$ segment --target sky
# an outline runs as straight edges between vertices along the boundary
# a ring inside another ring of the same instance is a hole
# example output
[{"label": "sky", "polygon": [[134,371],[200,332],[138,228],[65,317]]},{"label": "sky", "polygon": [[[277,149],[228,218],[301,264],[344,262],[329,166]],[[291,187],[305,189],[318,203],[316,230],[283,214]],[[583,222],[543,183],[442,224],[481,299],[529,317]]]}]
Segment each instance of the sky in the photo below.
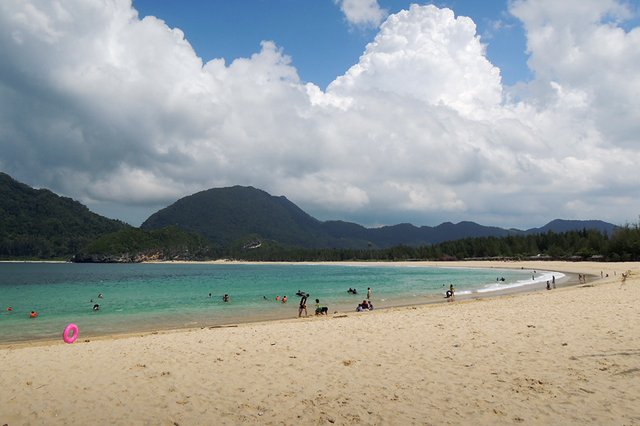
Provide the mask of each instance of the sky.
[{"label": "sky", "polygon": [[76,199],[97,213],[138,226],[151,214],[185,196],[210,188],[238,185],[252,186],[288,199],[319,220],[345,220],[371,227],[404,223],[433,226],[445,222],[474,221],[480,224],[524,229],[543,225],[553,219],[600,219],[617,224],[636,223],[640,212],[640,72],[640,2],[636,0],[451,0],[413,3],[401,0],[254,0],[236,1],[174,0],[69,0],[61,1],[2,0],[0,11],[0,170],[27,184]]}]

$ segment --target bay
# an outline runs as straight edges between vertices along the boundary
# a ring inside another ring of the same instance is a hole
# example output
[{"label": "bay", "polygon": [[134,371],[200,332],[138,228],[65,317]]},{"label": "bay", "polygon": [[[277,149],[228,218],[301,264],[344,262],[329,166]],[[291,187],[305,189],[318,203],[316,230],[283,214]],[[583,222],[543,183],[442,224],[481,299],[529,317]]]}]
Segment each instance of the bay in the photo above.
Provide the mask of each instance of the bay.
[{"label": "bay", "polygon": [[[398,266],[391,264],[359,265],[279,264],[115,264],[30,263],[0,263],[0,343],[61,338],[62,331],[69,322],[79,325],[79,339],[104,335],[176,328],[217,326],[242,322],[297,317],[299,297],[295,295],[299,290],[310,294],[308,303],[309,313],[313,314],[316,298],[332,312],[351,312],[366,296],[368,286],[372,289],[372,301],[376,309],[388,307],[442,301],[445,289],[452,283],[458,295],[478,294],[538,283],[550,278],[549,273],[520,270],[475,269]],[[276,296],[288,296],[288,304],[276,300]],[[349,288],[358,289],[358,295],[346,293]],[[37,319],[28,318],[31,311],[39,313]],[[221,301],[224,294],[231,296],[228,303]],[[92,310],[97,303],[100,310]]]}]

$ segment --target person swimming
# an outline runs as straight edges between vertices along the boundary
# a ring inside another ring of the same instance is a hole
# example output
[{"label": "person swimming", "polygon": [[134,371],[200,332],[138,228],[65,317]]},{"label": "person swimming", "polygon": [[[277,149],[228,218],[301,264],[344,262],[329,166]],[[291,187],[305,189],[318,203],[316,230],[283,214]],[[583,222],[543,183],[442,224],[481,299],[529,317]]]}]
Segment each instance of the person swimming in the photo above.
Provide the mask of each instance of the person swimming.
[{"label": "person swimming", "polygon": [[94,304],[93,309],[93,311],[98,311],[100,308],[99,304]]},{"label": "person swimming", "polygon": [[222,299],[224,303],[225,302],[229,302],[229,295],[227,294],[225,294]]}]

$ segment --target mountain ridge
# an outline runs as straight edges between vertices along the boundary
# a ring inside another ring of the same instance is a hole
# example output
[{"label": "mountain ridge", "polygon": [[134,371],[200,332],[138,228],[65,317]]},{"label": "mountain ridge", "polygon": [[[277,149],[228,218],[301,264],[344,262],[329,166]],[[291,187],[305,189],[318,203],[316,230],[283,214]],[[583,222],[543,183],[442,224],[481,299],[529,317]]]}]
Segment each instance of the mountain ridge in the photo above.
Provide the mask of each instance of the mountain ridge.
[{"label": "mountain ridge", "polygon": [[[194,252],[206,253],[203,243],[191,234],[201,235],[216,250],[232,248],[260,247],[263,241],[270,247],[293,247],[311,249],[379,249],[402,245],[417,247],[460,239],[478,237],[503,237],[513,235],[527,235],[552,231],[558,233],[571,230],[596,229],[611,235],[616,226],[600,220],[589,221],[556,219],[541,227],[523,230],[484,226],[471,221],[445,222],[433,227],[407,223],[371,228],[341,220],[320,221],[307,213],[284,196],[273,196],[262,190],[247,186],[237,186],[204,190],[182,198],[149,216],[139,229],[149,232],[161,230],[170,227],[182,230],[190,235],[183,235],[175,230],[159,234],[144,234],[126,230],[135,228],[120,221],[104,217],[92,212],[85,206],[70,198],[60,196],[46,189],[34,189],[0,172],[0,258],[66,258],[79,254],[92,255],[82,249],[90,248],[102,255],[123,242],[108,235],[119,232],[120,238],[130,242],[131,248],[135,249],[134,239],[146,240],[145,253],[159,253],[163,256],[191,256]],[[154,244],[159,244],[163,250],[154,252]],[[162,243],[155,243],[161,235]]]},{"label": "mountain ridge", "polygon": [[[142,229],[158,229],[165,226],[174,225],[190,232],[199,233],[219,247],[242,243],[256,238],[274,241],[281,244],[305,248],[386,248],[398,245],[418,246],[471,237],[503,237],[511,235],[526,235],[551,231],[562,232],[569,230],[594,229],[610,234],[615,229],[615,225],[599,220],[568,220],[556,219],[541,227],[526,230],[508,229],[491,226],[484,226],[471,221],[462,221],[458,223],[445,222],[434,227],[426,226],[417,227],[409,222],[370,229],[355,223],[339,220],[321,221],[313,217],[283,196],[274,196],[254,187],[237,185],[232,187],[208,189],[182,198],[153,214],[141,225]],[[252,213],[263,213],[262,217]]]}]

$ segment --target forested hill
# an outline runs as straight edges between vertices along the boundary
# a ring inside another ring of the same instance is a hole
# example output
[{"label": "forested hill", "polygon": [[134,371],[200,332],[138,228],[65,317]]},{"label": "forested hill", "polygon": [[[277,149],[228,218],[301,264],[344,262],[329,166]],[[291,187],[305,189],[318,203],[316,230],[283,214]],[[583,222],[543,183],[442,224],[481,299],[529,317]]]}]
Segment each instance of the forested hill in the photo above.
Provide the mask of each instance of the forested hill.
[{"label": "forested hill", "polygon": [[181,199],[152,215],[137,229],[119,221],[106,218],[91,212],[87,207],[72,199],[59,196],[46,189],[35,189],[16,181],[4,173],[0,173],[0,259],[69,259],[73,257],[80,261],[138,261],[148,259],[164,259],[193,260],[251,252],[266,259],[273,253],[284,253],[289,249],[339,249],[374,250],[399,246],[426,247],[446,241],[483,237],[488,238],[593,229],[605,235],[612,235],[615,226],[601,221],[553,221],[543,227],[524,231],[483,226],[472,222],[446,223],[433,227],[402,224],[377,228],[366,228],[358,224],[340,221],[318,221],[283,196],[277,197],[255,188],[238,186],[203,191]]},{"label": "forested hill", "polygon": [[70,257],[82,247],[97,237],[128,227],[125,223],[103,217],[92,212],[84,205],[69,198],[61,197],[46,189],[34,189],[13,179],[9,175],[0,172],[0,258],[33,258],[44,259]]},{"label": "forested hill", "polygon": [[236,244],[250,244],[256,241],[269,240],[284,245],[310,248],[317,247],[363,247],[368,243],[354,238],[341,239],[328,234],[323,228],[323,224],[303,211],[285,197],[275,197],[261,190],[251,187],[233,186],[235,187],[209,189],[183,198],[150,216],[141,226],[142,229],[151,230],[173,225],[187,231],[202,235],[217,246],[224,247]]},{"label": "forested hill", "polygon": [[235,187],[209,189],[183,198],[150,216],[142,225],[143,229],[151,230],[173,225],[187,231],[202,235],[218,247],[225,247],[242,245],[251,246],[263,241],[275,242],[280,245],[307,248],[385,248],[401,245],[419,246],[466,238],[528,235],[550,231],[563,232],[571,230],[594,229],[609,235],[613,232],[615,225],[600,221],[574,221],[556,220],[540,228],[534,228],[527,231],[484,226],[471,222],[462,222],[455,224],[447,222],[434,227],[425,226],[419,227],[409,224],[402,224],[377,228],[367,228],[357,224],[341,221],[330,221],[322,222],[312,217],[286,198],[273,196],[264,191],[251,187],[233,186]]}]

